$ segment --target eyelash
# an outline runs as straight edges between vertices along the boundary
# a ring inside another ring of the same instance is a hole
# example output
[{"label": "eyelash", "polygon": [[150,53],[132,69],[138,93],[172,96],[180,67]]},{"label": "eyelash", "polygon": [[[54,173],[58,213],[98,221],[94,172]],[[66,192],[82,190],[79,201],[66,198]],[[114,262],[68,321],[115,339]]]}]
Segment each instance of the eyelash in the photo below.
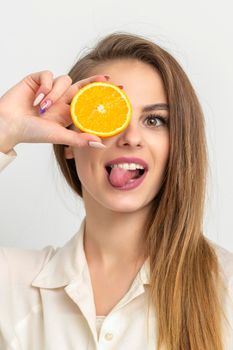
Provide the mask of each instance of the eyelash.
[{"label": "eyelash", "polygon": [[[164,126],[165,125],[168,124],[167,119],[167,118],[157,114],[152,114],[148,115],[145,119],[146,120],[152,118],[150,119],[154,118],[160,120]],[[151,127],[157,127],[157,125],[151,125]]]}]

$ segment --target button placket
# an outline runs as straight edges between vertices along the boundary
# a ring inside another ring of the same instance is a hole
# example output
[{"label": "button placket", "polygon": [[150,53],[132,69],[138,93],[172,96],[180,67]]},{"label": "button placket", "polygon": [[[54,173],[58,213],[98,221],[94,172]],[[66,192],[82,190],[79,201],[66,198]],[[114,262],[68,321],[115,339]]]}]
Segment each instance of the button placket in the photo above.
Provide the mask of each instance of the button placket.
[{"label": "button placket", "polygon": [[[112,342],[116,341],[116,339],[119,334],[119,330],[118,326],[121,320],[120,320],[118,316],[114,313],[114,316],[113,314],[106,316],[106,317],[103,322],[102,326],[100,330],[99,339],[99,346],[101,343],[105,350],[106,345],[107,346]],[[117,330],[116,328],[117,326]]]}]

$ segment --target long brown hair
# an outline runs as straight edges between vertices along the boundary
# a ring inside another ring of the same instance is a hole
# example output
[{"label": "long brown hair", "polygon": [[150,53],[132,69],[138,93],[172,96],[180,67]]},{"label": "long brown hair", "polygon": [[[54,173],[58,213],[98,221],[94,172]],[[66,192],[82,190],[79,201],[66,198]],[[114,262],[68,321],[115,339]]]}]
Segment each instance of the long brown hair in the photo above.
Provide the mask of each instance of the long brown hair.
[{"label": "long brown hair", "polygon": [[[221,303],[221,291],[226,291],[224,281],[221,277],[217,255],[211,243],[203,234],[203,217],[205,201],[205,193],[207,173],[207,151],[205,135],[203,114],[195,92],[187,76],[177,61],[164,49],[144,37],[128,33],[116,32],[101,39],[93,49],[78,60],[68,74],[74,82],[89,76],[91,71],[100,64],[112,60],[122,58],[133,58],[153,66],[162,77],[169,104],[169,128],[170,150],[165,179],[154,201],[148,220],[148,226],[145,231],[146,237],[147,254],[150,258],[150,274],[149,305],[154,309],[156,316],[157,349],[176,350],[224,350],[223,343],[222,322],[224,314]],[[81,184],[77,174],[74,159],[65,159],[63,145],[54,145],[54,151],[61,170],[68,183],[76,193],[82,196]]]}]

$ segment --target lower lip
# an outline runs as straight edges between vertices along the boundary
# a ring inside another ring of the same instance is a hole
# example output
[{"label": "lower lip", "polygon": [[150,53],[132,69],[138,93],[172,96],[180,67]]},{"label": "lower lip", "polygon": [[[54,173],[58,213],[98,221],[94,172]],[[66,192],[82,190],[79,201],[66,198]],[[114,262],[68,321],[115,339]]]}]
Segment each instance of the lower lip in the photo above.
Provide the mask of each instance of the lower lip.
[{"label": "lower lip", "polygon": [[145,170],[143,175],[137,179],[134,180],[121,187],[117,187],[112,185],[109,179],[109,175],[107,171],[108,170],[106,170],[108,181],[112,188],[116,189],[117,190],[123,190],[125,191],[133,189],[139,186],[144,180],[146,176],[147,172],[147,170]]}]

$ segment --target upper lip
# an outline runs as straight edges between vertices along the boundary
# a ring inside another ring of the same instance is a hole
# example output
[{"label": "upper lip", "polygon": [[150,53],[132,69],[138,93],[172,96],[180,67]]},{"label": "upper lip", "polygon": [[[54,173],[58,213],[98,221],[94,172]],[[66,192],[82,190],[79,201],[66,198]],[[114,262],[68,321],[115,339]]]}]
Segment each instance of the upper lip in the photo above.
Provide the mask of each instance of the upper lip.
[{"label": "upper lip", "polygon": [[143,159],[134,157],[121,157],[108,161],[105,165],[105,167],[109,166],[113,164],[131,163],[134,163],[139,164],[143,166],[145,170],[148,170],[148,165]]}]

